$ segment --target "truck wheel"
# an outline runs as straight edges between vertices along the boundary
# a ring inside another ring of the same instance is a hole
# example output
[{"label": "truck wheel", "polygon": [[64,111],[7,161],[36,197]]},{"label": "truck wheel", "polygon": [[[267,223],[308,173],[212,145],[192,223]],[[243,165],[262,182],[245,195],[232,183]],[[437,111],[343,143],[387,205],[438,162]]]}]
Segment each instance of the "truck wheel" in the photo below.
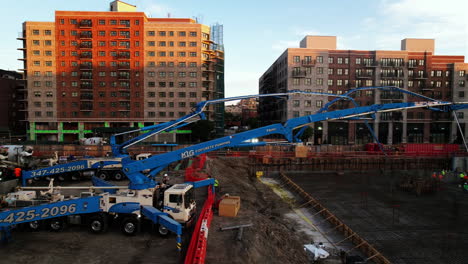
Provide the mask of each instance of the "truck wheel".
[{"label": "truck wheel", "polygon": [[63,229],[65,228],[65,222],[63,218],[55,218],[50,220],[48,225],[51,231],[55,232],[59,232],[64,230]]},{"label": "truck wheel", "polygon": [[100,178],[102,180],[106,180],[108,176],[106,172],[102,171],[101,170],[98,174],[98,178]]},{"label": "truck wheel", "polygon": [[67,179],[66,175],[62,174],[60,175],[59,175],[55,178],[59,181],[62,182],[67,180]]},{"label": "truck wheel", "polygon": [[114,179],[118,181],[120,181],[124,179],[125,178],[125,174],[123,172],[119,171],[114,174]]},{"label": "truck wheel", "polygon": [[89,218],[89,229],[91,233],[96,233],[94,234],[102,233],[106,232],[108,230],[108,226],[107,215],[95,215]]},{"label": "truck wheel", "polygon": [[71,174],[71,179],[72,181],[76,181],[80,180],[81,176],[82,175],[78,172]]},{"label": "truck wheel", "polygon": [[121,230],[125,235],[129,236],[133,236],[137,233],[138,229],[138,220],[134,217],[127,217],[122,221]]},{"label": "truck wheel", "polygon": [[39,231],[41,228],[41,222],[39,221],[34,221],[27,223],[27,226],[30,231]]},{"label": "truck wheel", "polygon": [[158,233],[161,237],[165,237],[169,235],[169,230],[167,228],[160,224],[158,224]]}]

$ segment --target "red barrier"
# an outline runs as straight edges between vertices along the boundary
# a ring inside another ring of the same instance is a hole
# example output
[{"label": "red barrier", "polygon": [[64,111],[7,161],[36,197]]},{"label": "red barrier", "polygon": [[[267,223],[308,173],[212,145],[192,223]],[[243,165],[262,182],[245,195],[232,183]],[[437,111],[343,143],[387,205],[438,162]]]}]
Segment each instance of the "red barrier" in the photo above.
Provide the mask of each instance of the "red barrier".
[{"label": "red barrier", "polygon": [[214,195],[212,191],[212,187],[210,185],[208,188],[208,197],[205,202],[196,225],[192,236],[185,260],[184,264],[203,264],[205,261],[207,245],[207,241],[208,233],[211,222],[213,215],[212,207],[214,202]]},{"label": "red barrier", "polygon": [[206,154],[202,154],[194,159],[190,167],[188,167],[185,171],[185,181],[190,181],[192,182],[206,179],[209,176],[206,174],[201,172],[205,164],[206,160]]}]

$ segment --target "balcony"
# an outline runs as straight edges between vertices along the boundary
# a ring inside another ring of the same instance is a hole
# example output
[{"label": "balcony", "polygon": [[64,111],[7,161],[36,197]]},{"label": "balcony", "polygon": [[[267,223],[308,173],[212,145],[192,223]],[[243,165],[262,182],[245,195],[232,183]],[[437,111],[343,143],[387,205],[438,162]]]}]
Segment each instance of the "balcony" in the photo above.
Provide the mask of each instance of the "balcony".
[{"label": "balcony", "polygon": [[80,85],[81,89],[93,89],[93,84],[91,83],[83,83]]},{"label": "balcony", "polygon": [[91,106],[86,107],[82,106],[80,107],[80,111],[93,111],[93,107]]},{"label": "balcony", "polygon": [[117,69],[120,70],[130,70],[130,64],[118,64]]},{"label": "balcony", "polygon": [[311,67],[315,66],[315,60],[302,60],[302,66],[307,67]]},{"label": "balcony", "polygon": [[361,79],[371,79],[373,78],[373,74],[361,73],[357,73],[356,76],[356,78]]},{"label": "balcony", "polygon": [[90,101],[94,100],[93,99],[93,94],[83,94],[81,95],[80,96],[80,100],[85,101],[89,100]]},{"label": "balcony", "polygon": [[412,77],[415,79],[427,79],[427,75],[425,74],[419,74],[415,76]]},{"label": "balcony", "polygon": [[81,74],[80,76],[80,80],[92,80],[93,78],[92,74]]},{"label": "balcony", "polygon": [[395,73],[382,73],[381,72],[380,77],[384,79],[387,78],[403,78],[404,76],[404,74],[402,73],[399,74]]},{"label": "balcony", "polygon": [[83,20],[81,21],[80,21],[78,25],[80,29],[81,28],[88,28],[92,27],[92,21],[90,20]]},{"label": "balcony", "polygon": [[126,74],[119,74],[118,77],[119,80],[129,80],[130,78],[130,74],[128,73],[124,73]]},{"label": "balcony", "polygon": [[78,56],[82,59],[92,59],[92,54],[90,53],[82,53]]},{"label": "balcony", "polygon": [[92,64],[80,64],[80,70],[91,70],[93,69]]},{"label": "balcony", "polygon": [[119,54],[113,57],[116,59],[119,60],[125,59],[126,60],[130,59],[130,55],[128,54]]},{"label": "balcony", "polygon": [[365,67],[377,67],[378,65],[378,63],[371,61],[372,62],[365,61],[361,64]]},{"label": "balcony", "polygon": [[92,49],[93,47],[92,43],[80,43],[79,48],[82,49]]},{"label": "balcony", "polygon": [[82,32],[79,34],[79,38],[82,39],[91,39],[92,37],[92,33]]},{"label": "balcony", "polygon": [[305,78],[306,76],[306,72],[304,71],[292,71],[292,77],[299,78]]}]

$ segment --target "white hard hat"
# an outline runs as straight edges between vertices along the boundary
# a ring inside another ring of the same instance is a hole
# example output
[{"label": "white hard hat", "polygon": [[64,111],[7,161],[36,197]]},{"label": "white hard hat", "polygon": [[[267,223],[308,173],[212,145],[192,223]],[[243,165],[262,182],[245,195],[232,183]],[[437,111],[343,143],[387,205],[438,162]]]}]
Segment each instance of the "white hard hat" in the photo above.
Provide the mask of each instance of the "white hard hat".
[{"label": "white hard hat", "polygon": [[167,177],[169,175],[166,173],[165,172],[164,177]]}]

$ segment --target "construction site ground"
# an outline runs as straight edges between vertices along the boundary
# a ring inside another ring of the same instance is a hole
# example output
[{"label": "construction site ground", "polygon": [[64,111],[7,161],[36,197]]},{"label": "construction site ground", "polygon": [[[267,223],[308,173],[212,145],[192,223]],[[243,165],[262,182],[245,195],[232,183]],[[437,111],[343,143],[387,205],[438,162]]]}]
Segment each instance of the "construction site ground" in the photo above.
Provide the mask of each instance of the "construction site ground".
[{"label": "construction site ground", "polygon": [[[377,171],[335,172],[285,171],[286,175],[329,209],[345,223],[376,248],[393,263],[466,263],[468,241],[467,224],[468,194],[463,193],[453,179],[444,179],[437,192],[418,195],[397,188],[399,182],[410,176],[430,177],[431,172],[422,170],[406,171]],[[241,206],[237,217],[222,217],[214,215],[209,232],[206,263],[310,263],[302,246],[311,242],[324,242],[327,247],[332,248],[332,243],[344,239],[340,234],[325,232],[332,228],[309,207],[299,208],[300,200],[278,180],[274,172],[267,173],[258,180],[249,169],[249,159],[240,157],[223,157],[209,160],[206,164],[206,171],[221,182],[219,195],[227,193],[241,197]],[[135,237],[124,236],[116,226],[103,235],[95,235],[88,232],[86,227],[72,226],[59,233],[47,231],[32,232],[13,231],[13,242],[0,247],[1,263],[182,263],[183,257],[176,250],[175,236],[162,238],[146,229]],[[242,239],[237,241],[238,230],[219,231],[221,227],[233,226],[243,224],[253,224],[244,229]],[[354,254],[364,256],[359,250],[353,250],[352,243],[342,243],[338,248]],[[196,192],[200,209],[207,190],[203,188]],[[183,173],[172,173],[171,179],[174,183],[183,181]],[[62,185],[89,185],[90,182],[75,182]],[[337,256],[323,263],[341,263]],[[123,180],[119,185],[127,184]],[[183,241],[188,242],[188,236]]]},{"label": "construction site ground", "polygon": [[[237,217],[222,217],[215,215],[209,232],[206,263],[309,263],[302,245],[310,242],[310,237],[298,228],[298,220],[284,215],[292,212],[290,207],[266,185],[260,182],[257,178],[249,176],[248,163],[247,158],[220,158],[211,160],[207,164],[207,170],[211,175],[219,180],[221,189],[219,194],[227,193],[241,197],[241,207]],[[13,242],[0,247],[1,263],[166,263],[182,263],[183,257],[177,253],[174,234],[165,239],[146,230],[133,237],[124,236],[117,227],[112,228],[105,234],[95,235],[88,232],[86,227],[72,226],[59,233],[47,231],[32,232],[15,230],[13,234]],[[241,242],[237,240],[237,230],[219,231],[220,227],[230,226],[251,223],[251,227],[245,228]],[[205,188],[196,192],[198,200],[202,200],[206,192]],[[178,176],[174,174],[170,181],[179,182],[183,180],[182,175]],[[91,182],[63,183],[63,185],[89,185]],[[123,180],[119,185],[126,185]]]}]

